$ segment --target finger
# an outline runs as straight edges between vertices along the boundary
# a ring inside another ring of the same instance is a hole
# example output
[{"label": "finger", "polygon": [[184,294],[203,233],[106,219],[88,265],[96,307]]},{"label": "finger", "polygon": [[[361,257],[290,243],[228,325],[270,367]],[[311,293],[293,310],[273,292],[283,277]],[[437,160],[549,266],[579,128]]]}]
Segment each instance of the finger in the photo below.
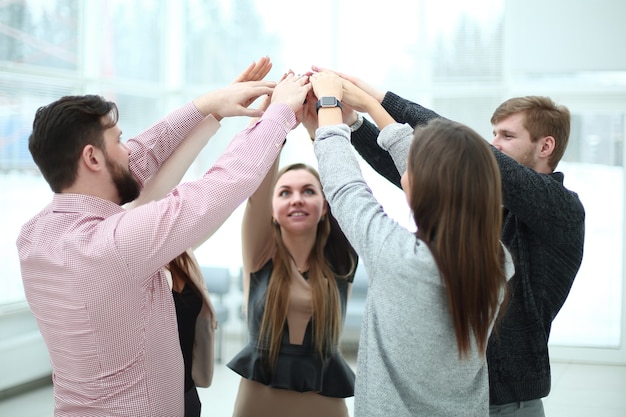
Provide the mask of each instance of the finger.
[{"label": "finger", "polygon": [[346,79],[352,81],[353,77],[345,73],[331,69],[323,67],[312,65],[312,68],[317,72],[322,72],[320,73],[327,72],[332,73],[344,79]]},{"label": "finger", "polygon": [[268,56],[260,58],[250,76],[250,80],[262,80],[270,71],[272,67],[272,64]]},{"label": "finger", "polygon": [[271,102],[271,97],[270,95],[266,95],[261,98],[261,101],[258,108],[259,110],[264,111],[268,108]]},{"label": "finger", "polygon": [[274,81],[265,81],[259,80],[261,81],[255,81],[249,82],[249,86],[248,88],[261,90],[266,89],[272,90],[276,87],[277,83]]},{"label": "finger", "polygon": [[246,91],[244,96],[240,96],[241,98],[241,103],[246,103],[247,105],[245,107],[255,101],[262,96],[271,96],[273,92],[273,88],[261,87],[257,87],[259,88],[254,88],[248,91]]},{"label": "finger", "polygon": [[254,70],[256,66],[256,62],[253,61],[241,74],[237,76],[233,82],[233,83],[246,81],[250,80],[250,75]]},{"label": "finger", "polygon": [[308,79],[309,77],[305,75],[299,75],[301,76],[296,76],[298,77],[294,80],[297,82],[301,85],[309,84],[308,83]]},{"label": "finger", "polygon": [[257,80],[261,80],[264,78],[265,78],[272,68],[272,64],[270,63],[268,63],[268,64],[264,66],[259,68],[257,73],[255,75]]},{"label": "finger", "polygon": [[296,76],[291,70],[285,74],[284,77],[284,81],[289,82],[293,82],[296,80]]},{"label": "finger", "polygon": [[260,117],[263,115],[264,111],[258,108],[243,108],[243,106],[240,110],[239,114],[242,116],[255,117]]},{"label": "finger", "polygon": [[262,78],[266,76],[269,72],[271,69],[273,65],[269,57],[268,58],[267,56],[262,58],[262,61],[260,65],[258,65],[259,70],[261,77]]},{"label": "finger", "polygon": [[328,68],[316,66],[317,65],[312,65],[312,70],[319,73],[324,72],[337,72]]}]

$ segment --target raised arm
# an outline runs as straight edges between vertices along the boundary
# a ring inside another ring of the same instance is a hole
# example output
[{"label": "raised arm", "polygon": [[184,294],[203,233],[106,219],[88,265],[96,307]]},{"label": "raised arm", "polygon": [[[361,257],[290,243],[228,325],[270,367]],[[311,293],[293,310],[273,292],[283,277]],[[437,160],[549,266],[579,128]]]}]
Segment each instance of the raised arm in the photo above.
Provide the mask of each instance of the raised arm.
[{"label": "raised arm", "polygon": [[[355,76],[321,67],[313,66],[313,71],[330,71],[349,81],[379,102],[392,118],[399,123],[407,123],[413,127],[427,123],[432,118],[441,117],[437,113],[418,104],[402,98],[390,92],[385,92],[376,88]],[[364,117],[362,124],[357,128],[351,131],[351,143],[364,160],[377,172],[396,186],[400,188],[400,175],[395,168],[393,159],[385,150],[380,148],[376,141],[381,129]],[[356,127],[357,117],[357,110],[361,112],[366,110],[357,107],[354,109],[350,108],[344,114],[344,120],[347,125]]]},{"label": "raised arm", "polygon": [[[390,155],[382,149],[375,143],[380,131],[377,126],[366,118],[363,118],[363,124],[356,130],[351,132],[351,142],[354,148],[359,154],[376,172],[401,189],[401,176],[395,167],[394,162]],[[356,111],[354,117],[356,119]]]},{"label": "raised arm", "polygon": [[[271,198],[273,186],[278,169],[280,156],[278,157],[255,192],[250,197],[247,201],[243,217],[241,231],[242,253],[244,301],[243,306],[247,306],[247,298],[249,287],[249,274],[260,269],[263,264],[273,255],[273,240],[271,236],[271,221],[272,213]],[[266,96],[259,107],[266,110],[271,101],[270,97]],[[257,120],[252,120],[251,125],[255,124]]]},{"label": "raised arm", "polygon": [[343,92],[343,101],[355,109],[360,109],[370,115],[376,124],[379,130],[383,129],[387,126],[395,122],[392,116],[387,112],[376,98],[348,80],[342,80]]},{"label": "raised arm", "polygon": [[279,164],[279,158],[277,158],[265,177],[261,184],[248,200],[246,204],[242,222],[241,232],[243,275],[243,294],[244,300],[243,304],[244,310],[247,305],[250,277],[250,273],[257,271],[274,255],[275,247],[272,226],[272,192]]},{"label": "raised arm", "polygon": [[[550,241],[556,242],[560,239],[559,245],[573,243],[567,241],[573,234],[579,234],[585,217],[584,209],[577,195],[563,186],[563,174],[558,172],[548,175],[540,173],[519,163],[492,146],[491,147],[501,172],[504,207],[515,214],[521,221],[535,233]],[[562,233],[563,230],[573,230],[573,233]],[[556,229],[562,232],[555,233]],[[548,206],[551,210],[545,210]],[[539,217],[537,213],[543,213]],[[529,199],[530,194],[533,198]]]},{"label": "raised arm", "polygon": [[155,174],[162,165],[189,134],[197,124],[210,114],[215,117],[242,116],[258,117],[262,114],[261,110],[246,107],[250,102],[263,95],[272,93],[275,83],[266,81],[249,81],[245,82],[234,83],[226,87],[202,95],[173,112],[139,135],[127,141],[127,145],[130,150],[129,167],[134,176],[143,187],[148,178]]},{"label": "raised arm", "polygon": [[[279,165],[279,158],[277,158],[260,185],[247,201],[242,223],[242,249],[244,310],[247,305],[247,301],[249,290],[249,274],[258,270],[274,255],[274,240],[272,234],[272,193]],[[298,111],[302,109],[305,98],[310,89],[310,85],[303,89],[301,85],[306,82],[305,77],[295,75],[291,71],[283,76],[271,97],[264,97],[259,108],[264,109],[271,104],[286,103]],[[251,126],[257,122],[253,120]]]},{"label": "raised arm", "polygon": [[138,198],[126,206],[128,210],[151,201],[159,200],[169,193],[181,180],[199,153],[204,147],[219,128],[219,123],[211,114],[202,120],[189,134],[160,168],[152,177],[148,179]]},{"label": "raised arm", "polygon": [[[364,180],[354,153],[351,149],[348,139],[349,131],[346,125],[341,123],[341,115],[338,109],[324,109],[319,112],[319,127],[316,132],[314,147],[325,195],[337,220],[346,236],[370,271],[374,276],[376,272],[368,268],[373,267],[388,239],[396,230],[411,237],[411,232],[401,227],[386,215]],[[346,98],[342,91],[338,90],[332,76],[328,77],[323,73],[318,73],[312,79],[316,95],[328,95]]]},{"label": "raised arm", "polygon": [[[390,154],[397,169],[396,173],[401,175],[406,169],[406,160],[412,137],[412,128],[407,125],[397,124],[390,114],[385,110],[376,97],[376,91],[367,86],[369,91],[374,91],[373,95],[360,88],[355,84],[347,79],[342,78],[330,71],[316,73],[314,80],[315,91],[339,91],[329,85],[340,83],[342,89],[340,94],[343,102],[348,106],[368,113],[376,123],[381,132],[377,138],[377,144]],[[319,126],[327,126],[337,122],[337,111],[333,113],[326,112],[320,115]]]},{"label": "raised arm", "polygon": [[[212,115],[208,115],[197,125],[193,129],[154,175],[147,180],[138,199],[126,205],[127,210],[152,201],[159,200],[169,193],[181,180],[197,156],[220,127],[219,121]],[[266,76],[272,66],[269,57],[263,57],[258,61],[252,63],[240,74],[234,79],[233,84],[251,81],[260,81]],[[242,105],[247,107],[253,102],[242,100]],[[267,109],[267,105],[258,110],[263,111]],[[254,94],[251,98],[255,98]]]}]

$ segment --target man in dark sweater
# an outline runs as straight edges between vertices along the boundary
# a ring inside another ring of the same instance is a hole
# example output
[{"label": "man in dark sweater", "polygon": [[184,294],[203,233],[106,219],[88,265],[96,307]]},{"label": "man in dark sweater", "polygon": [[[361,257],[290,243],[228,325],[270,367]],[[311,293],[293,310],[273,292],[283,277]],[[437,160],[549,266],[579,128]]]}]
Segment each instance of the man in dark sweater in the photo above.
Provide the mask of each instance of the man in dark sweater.
[{"label": "man in dark sweater", "polygon": [[[567,146],[570,128],[570,114],[567,108],[557,105],[547,97],[530,96],[510,99],[501,104],[494,113],[491,120],[494,130],[492,149],[500,168],[502,178],[504,215],[501,239],[513,255],[516,272],[510,282],[511,288],[509,304],[504,316],[490,339],[487,351],[490,388],[490,416],[545,416],[541,399],[550,393],[551,381],[548,342],[552,322],[565,302],[581,263],[583,254],[585,212],[577,194],[563,187],[563,173],[554,171]],[[380,174],[400,188],[400,177],[388,153],[378,146],[376,140],[379,132],[377,127],[354,111],[349,110],[344,113],[344,120],[352,129],[351,141],[358,153]],[[414,127],[441,115],[389,92],[383,93],[355,78],[339,73],[376,98],[397,122],[409,124]]]}]

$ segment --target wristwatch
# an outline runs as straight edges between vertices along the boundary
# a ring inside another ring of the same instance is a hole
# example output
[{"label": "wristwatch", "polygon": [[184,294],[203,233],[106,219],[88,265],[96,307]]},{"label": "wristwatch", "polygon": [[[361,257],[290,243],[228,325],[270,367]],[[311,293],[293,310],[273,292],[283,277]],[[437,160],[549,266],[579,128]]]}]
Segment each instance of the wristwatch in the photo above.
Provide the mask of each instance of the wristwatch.
[{"label": "wristwatch", "polygon": [[327,96],[323,96],[317,101],[316,106],[316,113],[318,113],[320,108],[330,108],[339,107],[341,110],[341,102],[335,97]]},{"label": "wristwatch", "polygon": [[362,125],[364,121],[364,116],[363,118],[362,114],[357,112],[357,119],[353,124],[349,126],[351,132],[354,132],[358,130]]}]

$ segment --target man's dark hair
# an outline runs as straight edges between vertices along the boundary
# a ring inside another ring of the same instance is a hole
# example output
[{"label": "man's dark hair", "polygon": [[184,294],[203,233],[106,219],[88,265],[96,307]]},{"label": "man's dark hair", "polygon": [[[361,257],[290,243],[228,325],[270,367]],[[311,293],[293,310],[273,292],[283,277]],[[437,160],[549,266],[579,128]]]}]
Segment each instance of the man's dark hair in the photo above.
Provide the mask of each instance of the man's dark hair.
[{"label": "man's dark hair", "polygon": [[100,149],[104,149],[104,142],[103,131],[116,125],[118,120],[118,109],[114,103],[96,95],[85,95],[83,96],[66,96],[38,109],[34,119],[32,132],[29,138],[29,151],[44,177],[54,192],[59,192],[72,185],[76,181],[78,161],[85,146],[90,144]]}]

